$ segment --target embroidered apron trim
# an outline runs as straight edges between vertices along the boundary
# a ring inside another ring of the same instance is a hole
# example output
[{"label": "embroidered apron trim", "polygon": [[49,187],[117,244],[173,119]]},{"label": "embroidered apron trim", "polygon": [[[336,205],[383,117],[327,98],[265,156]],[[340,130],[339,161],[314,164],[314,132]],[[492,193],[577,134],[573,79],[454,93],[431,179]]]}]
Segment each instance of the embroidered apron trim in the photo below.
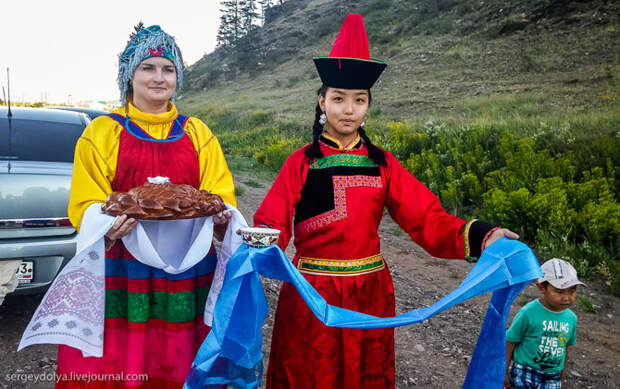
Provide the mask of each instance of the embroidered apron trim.
[{"label": "embroidered apron trim", "polygon": [[164,139],[156,139],[151,136],[136,124],[130,121],[128,117],[127,118],[121,115],[112,113],[106,115],[119,123],[132,135],[140,139],[155,142],[173,142],[183,137],[185,132],[184,127],[190,117],[183,115],[178,115],[172,123],[168,136]]},{"label": "embroidered apron trim", "polygon": [[313,160],[310,164],[309,169],[320,169],[338,166],[359,167],[374,167],[379,166],[366,155],[338,154],[328,156]]},{"label": "embroidered apron trim", "polygon": [[301,232],[308,233],[317,229],[346,218],[347,216],[346,189],[353,187],[367,187],[382,188],[382,181],[380,176],[377,177],[356,175],[357,176],[333,176],[334,200],[334,209],[298,223],[297,227]]},{"label": "embroidered apron trim", "polygon": [[339,276],[355,276],[374,272],[382,269],[386,266],[384,260],[381,254],[377,254],[366,258],[356,259],[331,259],[313,258],[300,256],[297,266],[298,270],[302,273],[311,274]]}]

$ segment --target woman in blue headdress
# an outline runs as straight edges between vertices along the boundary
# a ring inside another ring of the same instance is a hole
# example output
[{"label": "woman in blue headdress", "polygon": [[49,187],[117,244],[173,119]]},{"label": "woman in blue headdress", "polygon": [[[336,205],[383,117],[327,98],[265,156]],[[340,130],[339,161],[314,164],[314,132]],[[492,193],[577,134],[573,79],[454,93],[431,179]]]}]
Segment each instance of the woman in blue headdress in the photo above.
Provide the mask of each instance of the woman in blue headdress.
[{"label": "woman in blue headdress", "polygon": [[[125,191],[144,184],[148,177],[165,176],[173,183],[191,185],[220,195],[226,203],[236,206],[233,180],[218,142],[207,126],[197,118],[180,115],[172,101],[183,80],[183,63],[180,51],[173,38],[156,26],[149,26],[133,36],[120,56],[118,81],[123,105],[112,113],[95,119],[86,129],[76,145],[73,179],[69,207],[69,216],[75,228],[79,230],[85,210],[94,203],[104,203],[111,191]],[[78,349],[60,344],[58,355],[58,388],[121,388],[129,387],[152,388],[178,388],[182,386],[196,352],[210,329],[203,323],[203,313],[217,258],[213,247],[203,260],[185,272],[173,275],[139,262],[129,253],[120,239],[134,228],[137,221],[121,216],[106,235],[105,282],[105,316],[103,357],[84,357]],[[221,233],[229,215],[214,217],[216,236]],[[72,311],[89,310],[87,305],[77,299]],[[84,328],[84,339],[88,338],[88,328]]]}]

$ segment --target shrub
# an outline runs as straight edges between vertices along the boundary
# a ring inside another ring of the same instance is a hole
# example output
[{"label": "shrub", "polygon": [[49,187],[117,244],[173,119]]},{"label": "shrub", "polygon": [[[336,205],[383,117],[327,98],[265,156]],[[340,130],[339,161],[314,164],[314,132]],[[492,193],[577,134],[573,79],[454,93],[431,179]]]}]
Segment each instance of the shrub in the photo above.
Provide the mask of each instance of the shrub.
[{"label": "shrub", "polygon": [[[620,151],[620,115],[614,110],[566,115],[554,114],[544,115],[549,104],[543,97],[533,96],[495,96],[466,103],[465,107],[471,118],[468,122],[453,119],[386,122],[379,108],[372,106],[366,128],[372,140],[394,154],[412,174],[438,195],[446,209],[464,218],[474,216],[514,230],[541,255],[569,258],[583,276],[603,274],[614,292],[620,294]],[[271,111],[234,112],[223,106],[204,106],[197,113],[217,135],[226,153],[250,158],[272,170],[279,170],[290,153],[310,141],[309,123],[280,119]]]},{"label": "shrub", "polygon": [[273,144],[267,146],[261,151],[256,152],[253,156],[257,161],[274,170],[279,170],[291,153],[301,146],[301,140],[294,138],[290,139],[282,139]]},{"label": "shrub", "polygon": [[253,188],[257,188],[261,187],[261,184],[258,182],[252,179],[249,180],[245,182],[244,183],[248,186]]},{"label": "shrub", "polygon": [[239,197],[243,196],[245,192],[245,188],[240,186],[235,185],[235,194],[238,198]]},{"label": "shrub", "polygon": [[580,295],[577,299],[576,304],[578,308],[584,312],[591,313],[596,313],[599,307],[595,304],[595,300],[592,298],[584,295]]},{"label": "shrub", "polygon": [[611,286],[610,284],[612,294],[616,296],[620,296],[620,273],[617,273],[615,277],[611,283]]},{"label": "shrub", "polygon": [[242,123],[242,128],[249,128],[249,129],[266,124],[273,121],[274,113],[258,110],[253,112],[242,120],[241,125]]},{"label": "shrub", "polygon": [[[509,130],[498,121],[470,126],[454,126],[430,119],[423,125],[414,125],[403,122],[390,122],[382,129],[373,127],[373,132],[383,145],[404,162],[404,166],[441,198],[443,206],[449,211],[467,217],[473,214],[492,223],[513,229],[542,253],[557,256],[556,252],[566,253],[582,268],[582,274],[597,274],[596,266],[603,262],[618,263],[620,242],[620,204],[618,200],[618,184],[620,172],[620,136],[593,135],[591,142],[577,142],[569,124],[562,124],[559,128],[542,122],[535,127],[532,136],[517,136],[518,131]],[[610,266],[612,285],[620,285],[620,266]]]}]

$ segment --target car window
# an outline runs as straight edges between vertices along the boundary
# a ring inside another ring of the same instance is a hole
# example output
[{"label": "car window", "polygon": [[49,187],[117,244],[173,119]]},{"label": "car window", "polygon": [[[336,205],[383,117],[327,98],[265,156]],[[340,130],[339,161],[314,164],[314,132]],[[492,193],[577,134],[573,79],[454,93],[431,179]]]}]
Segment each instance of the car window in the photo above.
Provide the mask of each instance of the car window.
[{"label": "car window", "polygon": [[84,130],[84,125],[60,122],[32,120],[13,119],[11,125],[11,142],[8,141],[8,120],[0,120],[0,159],[60,162],[73,162],[75,145]]}]

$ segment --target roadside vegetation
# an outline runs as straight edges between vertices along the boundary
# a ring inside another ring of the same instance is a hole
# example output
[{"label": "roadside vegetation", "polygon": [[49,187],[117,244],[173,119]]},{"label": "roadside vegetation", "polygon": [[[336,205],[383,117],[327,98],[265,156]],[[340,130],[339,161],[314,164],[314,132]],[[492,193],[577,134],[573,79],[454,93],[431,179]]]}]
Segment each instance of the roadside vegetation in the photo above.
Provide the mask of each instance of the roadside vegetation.
[{"label": "roadside vegetation", "polygon": [[[11,106],[16,107],[26,107],[39,108],[44,107],[49,104],[45,102],[35,102],[29,103],[19,102],[15,102],[11,101]],[[8,106],[8,102],[4,101],[5,100],[0,99],[0,106]]]},{"label": "roadside vegetation", "polygon": [[[180,108],[203,119],[218,137],[227,156],[246,161],[245,168],[277,172],[290,153],[310,141],[317,90],[320,84],[310,57],[327,52],[345,12],[340,8],[364,13],[373,58],[385,59],[390,66],[373,89],[373,104],[368,113],[367,130],[372,140],[394,154],[411,173],[438,195],[445,209],[464,218],[477,217],[514,230],[534,249],[541,260],[559,256],[572,262],[582,276],[602,276],[613,293],[620,296],[620,42],[618,38],[620,6],[602,0],[566,2],[552,0],[478,1],[307,1],[290,0],[275,18],[256,31],[268,42],[279,42],[261,47],[265,61],[254,67],[234,66],[234,61],[217,50],[190,68],[188,88],[179,101]],[[289,31],[286,37],[274,35],[284,30]]]},{"label": "roadside vegetation", "polygon": [[[439,196],[445,209],[463,217],[477,217],[512,229],[520,234],[525,241],[533,245],[541,259],[561,257],[572,262],[583,276],[599,275],[604,277],[614,294],[620,295],[620,206],[618,194],[620,190],[620,106],[611,103],[609,109],[603,109],[595,114],[579,112],[565,112],[561,115],[541,112],[525,120],[520,116],[474,119],[459,122],[451,118],[431,120],[424,122],[391,122],[373,125],[373,134],[379,143],[396,154],[405,167]],[[502,105],[519,110],[514,99],[499,99],[490,105]]]},{"label": "roadside vegetation", "polygon": [[[477,217],[514,230],[533,246],[540,258],[561,257],[572,262],[583,276],[599,275],[604,277],[614,293],[620,295],[620,147],[620,104],[614,99],[602,97],[597,111],[584,112],[577,109],[569,109],[553,112],[537,96],[497,97],[465,101],[460,116],[430,116],[423,120],[390,121],[376,110],[368,121],[367,129],[373,140],[394,154],[409,171],[439,196],[444,207],[451,212],[465,218]],[[310,141],[309,124],[277,120],[273,114],[258,110],[247,114],[206,109],[196,114],[214,127],[226,154],[248,159],[268,170],[277,171],[292,152]],[[257,168],[247,162],[244,170]]]}]

